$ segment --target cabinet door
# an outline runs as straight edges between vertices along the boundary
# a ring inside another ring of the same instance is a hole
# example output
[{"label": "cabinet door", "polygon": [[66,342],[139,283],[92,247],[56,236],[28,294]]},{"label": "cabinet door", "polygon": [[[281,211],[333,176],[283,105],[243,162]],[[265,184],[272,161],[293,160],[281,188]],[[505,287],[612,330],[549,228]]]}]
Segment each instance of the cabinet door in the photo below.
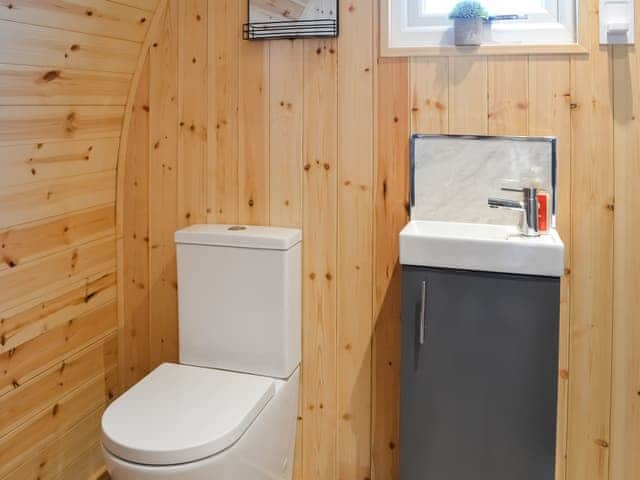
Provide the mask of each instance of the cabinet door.
[{"label": "cabinet door", "polygon": [[[553,480],[555,459],[559,294],[559,280],[539,277],[405,267],[403,277],[403,301],[400,448],[400,480]],[[426,286],[424,321],[424,343],[420,343],[422,283]]]}]

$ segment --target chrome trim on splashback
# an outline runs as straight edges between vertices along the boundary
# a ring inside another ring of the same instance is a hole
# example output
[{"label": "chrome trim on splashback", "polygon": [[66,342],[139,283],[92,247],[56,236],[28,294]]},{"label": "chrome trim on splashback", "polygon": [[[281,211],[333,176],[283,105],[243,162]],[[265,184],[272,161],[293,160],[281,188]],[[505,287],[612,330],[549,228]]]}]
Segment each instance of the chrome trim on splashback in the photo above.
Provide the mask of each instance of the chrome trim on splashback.
[{"label": "chrome trim on splashback", "polygon": [[431,138],[455,138],[473,140],[505,140],[523,142],[546,142],[550,144],[551,150],[551,171],[552,193],[551,191],[552,204],[551,227],[556,229],[556,225],[558,206],[558,180],[557,137],[550,136],[502,136],[480,135],[433,134],[421,134],[413,133],[410,138],[409,186],[409,199],[410,219],[415,220],[414,216],[415,206],[415,145],[417,140]]}]

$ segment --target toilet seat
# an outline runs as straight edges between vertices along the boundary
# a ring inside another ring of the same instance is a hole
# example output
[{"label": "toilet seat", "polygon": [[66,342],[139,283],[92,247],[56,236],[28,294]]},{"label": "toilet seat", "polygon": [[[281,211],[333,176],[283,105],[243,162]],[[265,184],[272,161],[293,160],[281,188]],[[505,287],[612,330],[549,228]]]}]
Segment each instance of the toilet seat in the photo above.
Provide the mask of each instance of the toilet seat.
[{"label": "toilet seat", "polygon": [[114,402],[102,416],[103,446],[113,455],[129,462],[147,465],[176,465],[200,460],[214,455],[233,445],[243,434],[273,397],[275,393],[274,380],[270,378],[212,369],[173,364],[162,364]]}]

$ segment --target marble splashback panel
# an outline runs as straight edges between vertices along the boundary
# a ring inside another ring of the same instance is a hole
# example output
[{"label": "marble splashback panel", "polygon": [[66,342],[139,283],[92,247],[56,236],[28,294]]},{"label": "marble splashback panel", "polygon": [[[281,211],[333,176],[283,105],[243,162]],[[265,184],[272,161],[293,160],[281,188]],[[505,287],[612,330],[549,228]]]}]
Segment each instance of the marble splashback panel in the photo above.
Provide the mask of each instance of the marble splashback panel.
[{"label": "marble splashback panel", "polygon": [[413,140],[414,188],[414,205],[412,209],[412,219],[474,223],[511,224],[518,223],[520,213],[501,209],[489,209],[486,200],[490,197],[521,199],[521,194],[500,191],[501,187],[535,186],[552,193],[552,170],[553,142],[547,138],[521,140],[501,137],[414,136]]}]

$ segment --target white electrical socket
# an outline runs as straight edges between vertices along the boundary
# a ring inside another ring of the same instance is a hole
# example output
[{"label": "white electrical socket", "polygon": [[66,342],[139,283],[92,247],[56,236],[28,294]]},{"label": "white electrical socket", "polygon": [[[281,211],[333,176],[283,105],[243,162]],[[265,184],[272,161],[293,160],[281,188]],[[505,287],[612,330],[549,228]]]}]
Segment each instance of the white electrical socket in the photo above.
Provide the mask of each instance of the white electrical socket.
[{"label": "white electrical socket", "polygon": [[634,0],[600,0],[600,44],[633,44],[635,35],[635,17]]}]

